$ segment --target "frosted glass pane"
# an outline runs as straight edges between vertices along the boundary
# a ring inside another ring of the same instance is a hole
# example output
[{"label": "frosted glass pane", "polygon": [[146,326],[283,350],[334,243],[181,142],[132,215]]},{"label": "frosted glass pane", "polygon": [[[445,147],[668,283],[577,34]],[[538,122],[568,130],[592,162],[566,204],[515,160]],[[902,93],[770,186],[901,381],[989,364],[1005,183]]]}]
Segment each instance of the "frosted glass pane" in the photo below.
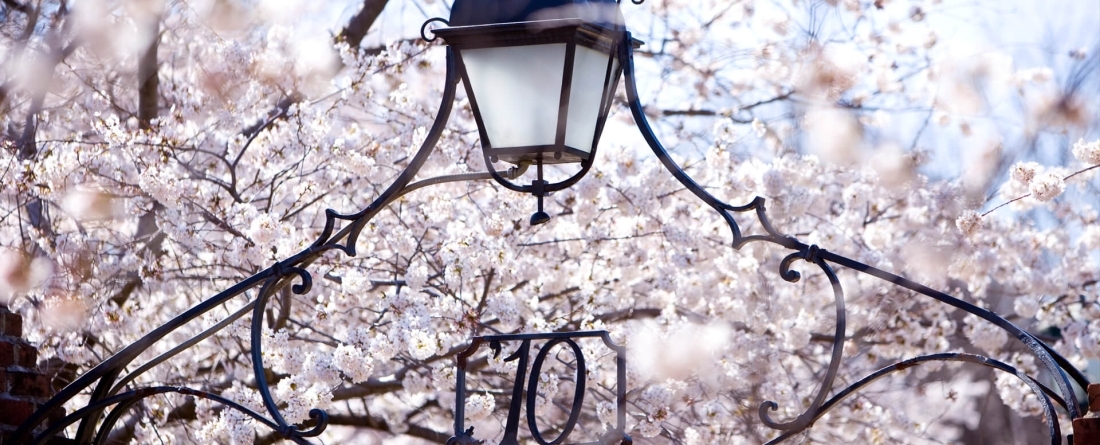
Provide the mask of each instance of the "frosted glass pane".
[{"label": "frosted glass pane", "polygon": [[586,152],[590,151],[593,143],[601,99],[603,98],[607,67],[610,56],[589,48],[577,46],[569,101],[567,130],[565,144],[570,147]]},{"label": "frosted glass pane", "polygon": [[493,148],[513,147],[555,144],[566,44],[553,44],[462,50],[462,59],[490,142]]}]

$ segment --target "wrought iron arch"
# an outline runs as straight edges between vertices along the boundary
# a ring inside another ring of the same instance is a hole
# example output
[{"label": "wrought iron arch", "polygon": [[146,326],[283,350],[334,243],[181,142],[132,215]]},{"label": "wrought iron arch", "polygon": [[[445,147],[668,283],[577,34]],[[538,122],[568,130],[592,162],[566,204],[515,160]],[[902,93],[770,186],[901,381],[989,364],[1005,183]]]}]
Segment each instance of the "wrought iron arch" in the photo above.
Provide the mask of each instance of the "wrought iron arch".
[{"label": "wrought iron arch", "polygon": [[[805,430],[846,397],[887,374],[931,361],[976,363],[1014,375],[1027,385],[1041,402],[1052,444],[1062,443],[1055,405],[1061,406],[1072,419],[1082,416],[1074,385],[1084,388],[1090,383],[1086,376],[1044,342],[993,312],[889,272],[782,234],[768,220],[764,198],[758,197],[745,205],[733,206],[719,200],[696,183],[669,155],[650,126],[638,95],[630,34],[625,32],[617,51],[626,81],[627,102],[637,126],[660,163],[692,194],[712,208],[727,223],[732,235],[730,247],[739,249],[752,242],[770,243],[792,251],[782,261],[778,272],[785,281],[798,282],[802,275],[791,267],[799,260],[816,265],[828,279],[834,294],[836,321],[830,364],[810,405],[801,415],[789,420],[774,420],[769,413],[779,405],[768,400],[759,406],[759,417],[764,424],[780,432],[770,443],[779,443]],[[437,116],[421,147],[406,167],[379,197],[361,211],[346,215],[327,209],[325,225],[319,237],[308,248],[271,266],[187,310],[110,357],[68,385],[33,414],[10,438],[16,443],[43,444],[69,426],[80,422],[74,442],[101,444],[124,413],[142,399],[166,393],[176,393],[208,399],[241,412],[295,443],[306,444],[328,426],[328,414],[316,408],[309,413],[316,425],[304,431],[284,419],[270,392],[263,363],[261,335],[264,322],[263,312],[271,295],[288,285],[296,295],[309,292],[313,277],[307,269],[316,259],[332,250],[357,257],[356,241],[368,222],[389,204],[402,195],[425,186],[447,182],[490,179],[499,173],[514,179],[523,173],[524,166],[507,171],[467,174],[412,182],[439,140],[451,112],[459,79],[453,53],[448,48],[445,85]],[[834,393],[834,385],[843,354],[845,319],[844,293],[833,267],[840,266],[884,280],[980,317],[1012,335],[1036,357],[1055,383],[1053,389],[1040,384],[1036,379],[1000,361],[970,354],[933,354],[895,362]],[[214,394],[190,388],[159,386],[125,390],[140,375],[207,338],[251,312],[252,316],[250,341],[254,375],[267,413],[259,413]],[[180,327],[233,298],[257,288],[257,297],[219,323],[123,375],[125,369],[142,353]],[[48,425],[47,419],[88,388],[94,388],[86,405]],[[734,215],[754,214],[764,233],[744,234]],[[452,443],[473,443],[472,431],[464,431],[459,407]],[[471,348],[483,341],[501,341],[493,338],[474,339]],[[629,444],[628,436],[606,438]],[[621,404],[620,424],[626,408]],[[338,220],[347,223],[337,229]]]}]

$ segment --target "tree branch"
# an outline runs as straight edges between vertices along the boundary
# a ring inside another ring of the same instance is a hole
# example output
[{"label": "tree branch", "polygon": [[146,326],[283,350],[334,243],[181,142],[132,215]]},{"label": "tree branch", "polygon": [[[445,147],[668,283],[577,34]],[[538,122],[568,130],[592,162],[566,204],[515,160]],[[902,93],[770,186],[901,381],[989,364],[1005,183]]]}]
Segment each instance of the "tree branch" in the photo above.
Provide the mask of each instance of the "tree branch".
[{"label": "tree branch", "polygon": [[150,129],[151,121],[157,117],[158,111],[158,88],[159,84],[157,55],[159,43],[159,17],[150,17],[147,24],[150,35],[150,43],[139,59],[138,72],[139,93],[138,97],[139,103],[138,112],[139,124],[142,129]]},{"label": "tree branch", "polygon": [[351,48],[355,48],[359,47],[363,38],[364,38],[370,28],[377,19],[389,0],[365,0],[359,12],[355,14],[337,36],[337,40],[347,42]]},{"label": "tree branch", "polygon": [[25,4],[18,2],[14,0],[3,0],[3,3],[12,9],[26,14],[30,12],[30,8]]}]

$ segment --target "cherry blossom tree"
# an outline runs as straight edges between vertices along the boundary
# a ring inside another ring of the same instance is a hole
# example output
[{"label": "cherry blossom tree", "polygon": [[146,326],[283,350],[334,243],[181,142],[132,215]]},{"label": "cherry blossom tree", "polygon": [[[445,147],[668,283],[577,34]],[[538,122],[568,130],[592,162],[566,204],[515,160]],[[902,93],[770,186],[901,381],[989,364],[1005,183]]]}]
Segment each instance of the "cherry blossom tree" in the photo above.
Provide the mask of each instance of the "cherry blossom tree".
[{"label": "cherry blossom tree", "polygon": [[[410,162],[434,122],[443,85],[446,47],[418,39],[419,22],[448,12],[445,3],[371,0],[341,8],[320,2],[3,0],[0,12],[4,65],[0,70],[0,169],[0,296],[28,320],[28,334],[59,379],[72,379],[199,302],[311,246],[325,229],[326,209],[352,214],[372,203]],[[1027,36],[1044,50],[1019,64],[1004,50],[958,49],[951,33],[971,10],[935,0],[652,1],[622,5],[629,29],[646,44],[635,54],[645,111],[677,161],[711,193],[735,205],[766,197],[772,225],[788,235],[926,284],[998,313],[1047,342],[1081,370],[1100,361],[1100,226],[1098,216],[1100,141],[1100,47],[1079,46],[1097,40],[1095,5],[1066,22],[1085,26],[1064,40]],[[548,197],[549,224],[528,226],[533,200],[485,181],[476,128],[467,99],[460,93],[440,141],[418,176],[441,182],[397,197],[363,227],[354,256],[330,251],[308,264],[313,288],[301,295],[283,282],[266,305],[261,335],[267,380],[286,421],[308,426],[314,407],[330,413],[325,443],[445,441],[452,433],[456,357],[475,335],[603,329],[628,350],[628,426],[637,443],[763,443],[778,435],[758,417],[762,402],[775,401],[770,419],[794,419],[805,410],[827,370],[836,322],[831,283],[819,269],[795,265],[803,279],[791,284],[778,273],[787,251],[760,243],[732,249],[726,222],[682,187],[646,149],[620,91],[592,173],[572,188]],[[802,434],[806,443],[930,443],[1001,434],[999,443],[1032,443],[1045,432],[1038,398],[1016,377],[958,363],[930,362],[888,377],[847,398]],[[846,345],[836,384],[843,387],[890,363],[925,354],[960,351],[992,356],[1042,380],[1041,367],[1024,346],[987,321],[873,277],[842,269],[838,275],[847,297]],[[135,367],[216,326],[209,336],[138,376],[128,387],[163,385],[199,388],[263,413],[248,342],[256,287],[232,298],[147,348]],[[143,443],[275,443],[281,437],[263,424],[213,401],[178,393],[142,399],[111,432],[113,440]],[[471,363],[466,416],[485,439],[500,435],[517,364],[481,350]],[[539,424],[561,426],[573,393],[576,358],[565,353],[539,378]],[[603,398],[585,410],[577,435],[598,436],[615,407]],[[614,385],[614,364],[602,359],[589,362],[589,386],[605,393]],[[759,222],[745,218],[742,229],[760,232]]]}]

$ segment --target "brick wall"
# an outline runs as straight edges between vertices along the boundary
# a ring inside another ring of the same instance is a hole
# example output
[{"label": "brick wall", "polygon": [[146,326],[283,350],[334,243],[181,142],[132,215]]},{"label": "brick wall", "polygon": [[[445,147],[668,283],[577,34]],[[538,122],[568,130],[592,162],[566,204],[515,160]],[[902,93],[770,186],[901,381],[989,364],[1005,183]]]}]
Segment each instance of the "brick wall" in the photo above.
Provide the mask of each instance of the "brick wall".
[{"label": "brick wall", "polygon": [[21,316],[10,311],[6,306],[0,305],[0,443],[6,443],[7,435],[13,431],[52,395],[51,379],[36,367],[38,350],[22,338],[23,321]]},{"label": "brick wall", "polygon": [[1074,436],[1073,441],[1073,445],[1100,445],[1100,384],[1090,384],[1087,390],[1089,406],[1089,414],[1081,418],[1074,419],[1072,424]]}]

